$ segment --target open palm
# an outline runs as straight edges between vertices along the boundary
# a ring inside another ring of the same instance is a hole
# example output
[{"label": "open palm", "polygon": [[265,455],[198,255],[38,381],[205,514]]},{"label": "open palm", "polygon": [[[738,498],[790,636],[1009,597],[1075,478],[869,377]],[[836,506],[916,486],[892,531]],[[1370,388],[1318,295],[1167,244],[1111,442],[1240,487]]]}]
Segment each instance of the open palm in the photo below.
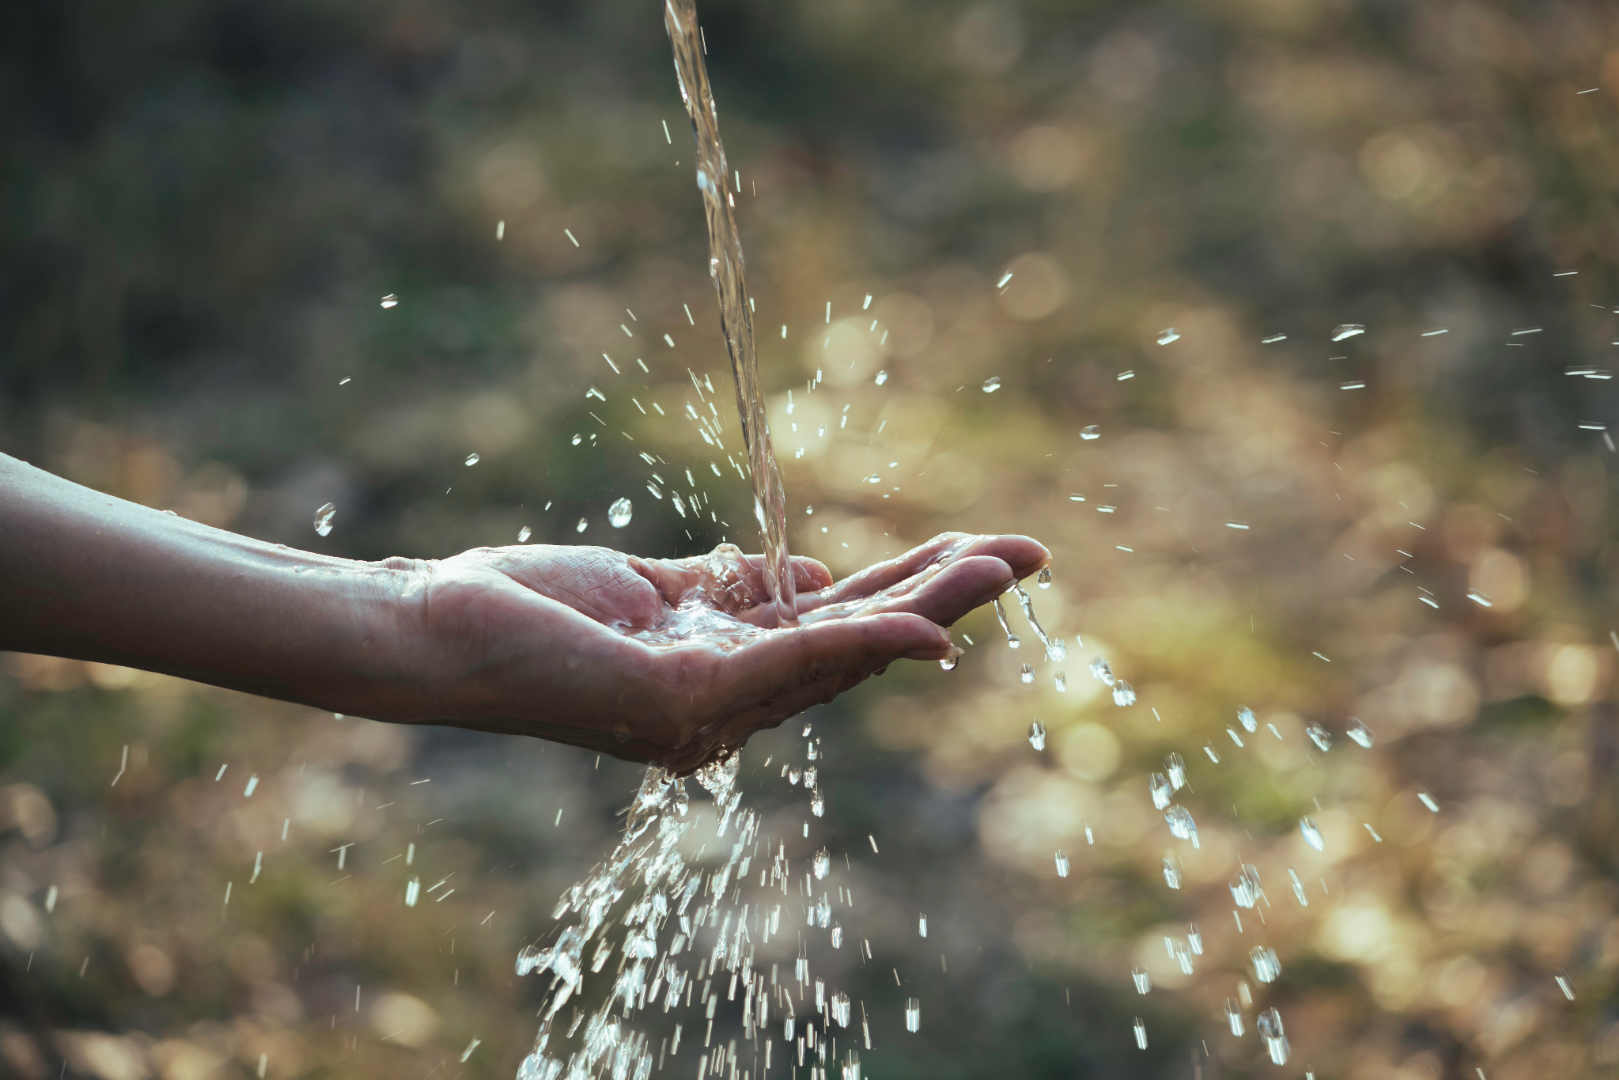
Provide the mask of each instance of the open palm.
[{"label": "open palm", "polygon": [[418,567],[404,631],[416,640],[442,691],[394,718],[545,737],[688,772],[743,743],[751,734],[835,697],[899,659],[940,660],[957,654],[944,628],[1047,563],[1048,551],[1027,537],[945,534],[893,560],[882,562],[835,583],[825,566],[811,559],[794,558],[799,626],[780,628],[764,587],[760,559],[724,545],[706,557],[675,560],[644,559],[603,548],[535,546],[480,549]]}]

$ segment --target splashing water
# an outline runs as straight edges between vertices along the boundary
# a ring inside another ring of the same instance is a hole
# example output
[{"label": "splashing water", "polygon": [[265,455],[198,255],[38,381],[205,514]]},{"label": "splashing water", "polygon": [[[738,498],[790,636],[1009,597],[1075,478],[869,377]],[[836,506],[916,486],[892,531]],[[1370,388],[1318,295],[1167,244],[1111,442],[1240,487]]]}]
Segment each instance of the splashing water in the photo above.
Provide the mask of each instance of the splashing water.
[{"label": "splashing water", "polygon": [[1277,1009],[1271,1008],[1259,1014],[1257,1021],[1258,1030],[1265,1043],[1274,1064],[1281,1065],[1286,1063],[1290,1054],[1289,1044],[1284,1032],[1281,1018]]},{"label": "splashing water", "polygon": [[1275,981],[1281,973],[1281,966],[1274,949],[1255,945],[1250,951],[1250,959],[1258,981],[1262,983],[1269,983]]},{"label": "splashing water", "polygon": [[[731,974],[724,1001],[737,1003],[743,1033],[751,1042],[765,1036],[773,1006],[784,1013],[777,1028],[791,1046],[796,1030],[799,1066],[807,1049],[816,1055],[819,1076],[828,1074],[827,1035],[854,1022],[850,994],[811,975],[811,960],[802,941],[794,967],[798,996],[754,969],[756,948],[783,932],[783,905],[769,895],[792,881],[805,884],[807,926],[827,932],[832,949],[842,945],[845,929],[834,921],[834,904],[853,905],[852,894],[827,879],[835,872],[830,852],[821,847],[804,867],[791,868],[785,844],[760,838],[760,815],[739,809],[738,751],[696,772],[694,779],[714,799],[711,813],[693,813],[685,781],[659,766],[649,767],[628,811],[622,837],[608,858],[562,896],[552,913],[560,928],[546,944],[528,944],[516,958],[517,975],[549,974],[534,1048],[519,1068],[517,1080],[647,1080],[664,1055],[635,1016],[648,1009],[697,1008],[712,1035],[722,970]],[[795,596],[785,537],[785,492],[775,459],[754,348],[752,319],[725,158],[704,62],[694,0],[667,0],[664,12],[683,100],[691,117],[697,149],[697,175],[710,237],[710,272],[716,290],[751,472],[755,511],[765,555],[764,585],[780,626],[795,625]],[[647,645],[668,648],[697,639],[726,651],[768,631],[737,617],[760,599],[747,586],[747,565],[739,548],[723,543],[704,560],[698,582],[645,629],[625,630]],[[781,778],[804,785],[813,817],[823,817],[826,806],[813,764],[803,769],[784,765]],[[1030,596],[1018,587],[1019,606],[1053,661],[1067,656],[1063,639],[1050,639],[1035,617]],[[609,525],[622,529],[633,515],[629,499],[618,499],[608,510]],[[794,1016],[794,995],[803,1004],[812,981],[818,1021]],[[694,857],[687,839],[701,820],[714,832]],[[1019,646],[998,598],[994,608],[1011,648]],[[906,1030],[919,1031],[919,1002],[906,1002]],[[859,1060],[851,1052],[841,1070],[845,1078],[859,1078]],[[1059,877],[1068,876],[1069,857],[1059,850],[1054,857]],[[1043,750],[1046,731],[1035,721],[1030,744]],[[588,980],[606,981],[583,1004]],[[818,899],[807,894],[810,882],[827,883]],[[770,860],[753,881],[752,860]],[[717,852],[720,861],[697,862],[703,851]],[[677,1024],[670,1051],[678,1054],[681,1027]],[[719,1076],[723,1059],[716,1048],[712,1072]],[[919,915],[918,934],[927,937],[927,918]],[[616,972],[606,964],[615,950],[620,954]],[[739,1073],[732,1041],[730,1075]],[[701,979],[704,1001],[691,1001]],[[808,756],[812,762],[820,755],[811,741]],[[571,1003],[573,1018],[557,1021]]]},{"label": "splashing water", "polygon": [[324,537],[330,534],[333,529],[333,521],[336,511],[336,504],[328,502],[320,507],[315,513],[313,520],[313,526],[318,535]]},{"label": "splashing water", "polygon": [[1241,1006],[1235,998],[1227,997],[1224,1003],[1224,1007],[1231,1033],[1234,1037],[1242,1037],[1246,1031]]},{"label": "splashing water", "polygon": [[1347,736],[1363,748],[1370,749],[1374,743],[1374,735],[1368,726],[1358,718],[1350,717],[1346,729]]},{"label": "splashing water", "polygon": [[1304,839],[1315,851],[1322,851],[1324,847],[1324,840],[1316,823],[1311,817],[1305,816],[1300,819],[1299,828]]},{"label": "splashing water", "polygon": [[1006,636],[1009,648],[1018,649],[1021,643],[1019,636],[1012,632],[1008,623],[1005,608],[1000,598],[996,597],[993,602],[993,607],[998,623]]},{"label": "splashing water", "polygon": [[1311,721],[1305,730],[1308,736],[1321,752],[1325,753],[1330,750],[1332,738],[1330,733],[1318,723]]},{"label": "splashing water", "polygon": [[1183,867],[1180,859],[1171,852],[1164,856],[1162,864],[1163,873],[1167,886],[1171,889],[1180,889],[1183,876]]},{"label": "splashing water", "polygon": [[1200,848],[1199,838],[1193,815],[1183,807],[1174,804],[1165,811],[1166,822],[1172,835],[1178,839],[1189,840],[1194,848]]}]

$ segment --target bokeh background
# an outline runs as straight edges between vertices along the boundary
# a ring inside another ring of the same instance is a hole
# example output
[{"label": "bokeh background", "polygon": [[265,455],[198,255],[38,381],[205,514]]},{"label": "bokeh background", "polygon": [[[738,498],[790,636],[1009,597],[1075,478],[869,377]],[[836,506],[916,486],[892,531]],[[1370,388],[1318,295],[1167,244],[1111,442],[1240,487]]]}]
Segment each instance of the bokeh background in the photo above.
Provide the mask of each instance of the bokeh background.
[{"label": "bokeh background", "polygon": [[[902,664],[814,716],[829,810],[802,846],[830,845],[873,959],[827,954],[873,1019],[865,1076],[1433,1078],[1611,1075],[1619,1061],[1614,568],[1612,384],[1617,366],[1619,13],[1602,2],[1203,0],[1128,3],[713,0],[701,8],[744,237],[796,548],[844,573],[947,529],[1028,532],[1053,548],[1054,583],[1034,599],[1069,660],[1009,649],[987,611],[960,624],[961,668]],[[97,489],[265,539],[365,560],[531,540],[688,555],[748,533],[749,512],[683,117],[656,3],[397,0],[68,0],[0,7],[0,449]],[[532,1038],[540,988],[511,974],[516,949],[548,930],[553,900],[608,850],[640,770],[564,747],[336,717],[118,668],[13,654],[0,685],[0,1071],[19,1077],[511,1077]],[[760,763],[804,758],[797,721],[746,750],[748,800],[796,831],[805,798]],[[1146,782],[1171,751],[1187,759],[1201,848],[1170,839]],[[1259,1008],[1284,1017],[1293,1058],[1272,1067],[1252,1032]],[[1228,882],[1247,861],[1269,897],[1237,927]],[[1207,949],[1188,978],[1162,945],[1194,921]],[[1141,696],[1122,709],[1086,668],[1100,654]],[[1254,944],[1277,949],[1281,979],[1261,986],[1245,956]],[[405,907],[405,881],[451,876],[440,898]],[[1244,703],[1261,723],[1240,749],[1225,732]],[[1246,1036],[1225,1030],[1225,998],[1245,1002]],[[1376,733],[1369,751],[1343,737],[1351,715]],[[1319,821],[1325,850],[1304,846],[1300,815]],[[922,1001],[922,1032],[902,1030],[908,996]],[[1325,755],[1304,739],[1310,721],[1335,735]],[[621,531],[605,519],[619,496],[636,507]],[[1166,850],[1185,868],[1178,892],[1163,881]],[[330,537],[310,525],[325,502],[338,507]]]}]

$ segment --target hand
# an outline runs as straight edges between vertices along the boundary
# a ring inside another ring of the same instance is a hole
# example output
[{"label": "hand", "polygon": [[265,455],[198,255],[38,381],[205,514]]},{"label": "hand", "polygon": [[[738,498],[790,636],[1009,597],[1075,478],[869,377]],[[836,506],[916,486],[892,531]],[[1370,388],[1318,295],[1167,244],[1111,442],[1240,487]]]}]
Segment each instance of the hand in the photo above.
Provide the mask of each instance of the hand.
[{"label": "hand", "polygon": [[762,560],[725,545],[704,558],[648,560],[602,548],[536,546],[478,549],[435,563],[389,560],[390,569],[410,569],[401,598],[400,642],[382,644],[410,657],[411,677],[367,716],[547,737],[687,773],[739,746],[753,733],[832,699],[898,659],[941,660],[958,654],[944,628],[1046,564],[1050,553],[1028,537],[945,534],[905,554],[834,583],[826,567],[811,559],[793,559],[800,625],[782,629],[762,585]]}]

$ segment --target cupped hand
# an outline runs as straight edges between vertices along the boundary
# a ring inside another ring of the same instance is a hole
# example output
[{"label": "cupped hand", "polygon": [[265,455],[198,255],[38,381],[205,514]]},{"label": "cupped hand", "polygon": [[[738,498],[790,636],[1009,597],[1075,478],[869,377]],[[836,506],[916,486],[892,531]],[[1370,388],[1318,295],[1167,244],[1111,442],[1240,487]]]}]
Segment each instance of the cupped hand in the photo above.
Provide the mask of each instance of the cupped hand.
[{"label": "cupped hand", "polygon": [[399,632],[414,659],[406,690],[377,717],[544,737],[687,772],[741,745],[750,735],[846,691],[898,659],[941,660],[958,654],[945,628],[1049,562],[1047,549],[1027,537],[944,534],[904,554],[835,582],[822,563],[794,558],[798,626],[781,627],[764,587],[761,560],[726,545],[698,559],[648,560],[603,548],[539,545],[471,550],[448,560],[411,564],[400,606]]}]

